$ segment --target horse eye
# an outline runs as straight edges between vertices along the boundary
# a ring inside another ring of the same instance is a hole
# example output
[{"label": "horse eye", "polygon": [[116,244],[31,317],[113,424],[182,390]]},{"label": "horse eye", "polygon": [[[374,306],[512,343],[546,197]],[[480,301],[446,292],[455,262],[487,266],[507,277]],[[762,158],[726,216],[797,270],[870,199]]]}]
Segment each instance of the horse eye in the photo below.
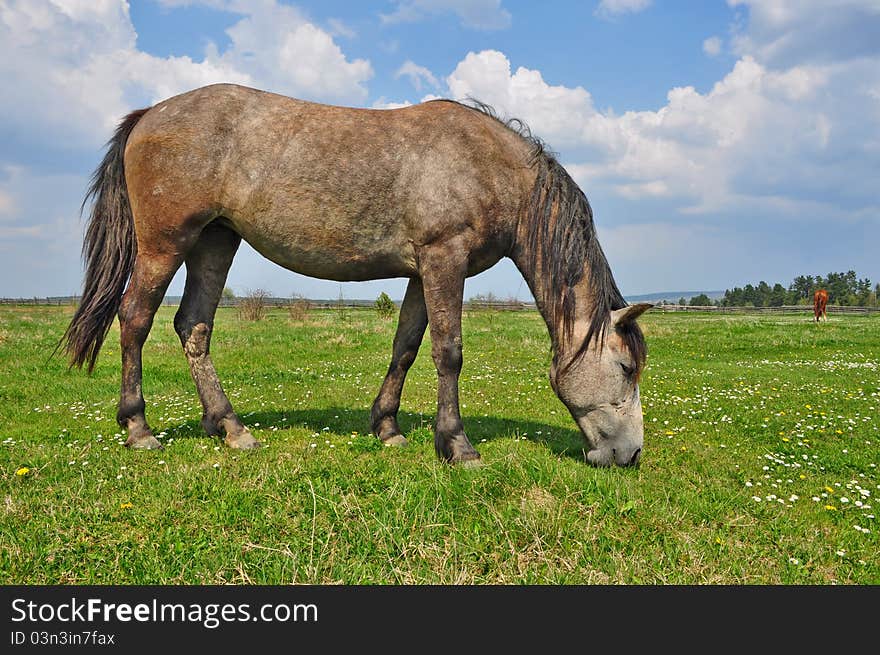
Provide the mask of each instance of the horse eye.
[{"label": "horse eye", "polygon": [[624,373],[627,377],[631,377],[634,372],[634,368],[631,367],[626,365],[627,364],[620,363],[620,365]]}]

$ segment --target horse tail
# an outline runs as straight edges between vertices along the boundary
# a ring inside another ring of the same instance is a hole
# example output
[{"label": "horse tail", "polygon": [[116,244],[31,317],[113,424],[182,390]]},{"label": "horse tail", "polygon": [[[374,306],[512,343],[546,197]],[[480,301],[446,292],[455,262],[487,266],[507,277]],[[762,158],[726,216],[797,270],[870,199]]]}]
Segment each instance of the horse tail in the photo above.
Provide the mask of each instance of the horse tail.
[{"label": "horse tail", "polygon": [[58,345],[63,345],[72,367],[81,368],[86,363],[89,374],[93,371],[99,351],[119,309],[123,293],[133,270],[137,249],[133,219],[124,172],[124,152],[129,135],[147,109],[130,112],[119,124],[113,136],[108,142],[104,158],[93,174],[91,182],[81,207],[81,213],[89,200],[93,201],[84,240],[82,254],[86,270],[81,301],[70,323]]}]

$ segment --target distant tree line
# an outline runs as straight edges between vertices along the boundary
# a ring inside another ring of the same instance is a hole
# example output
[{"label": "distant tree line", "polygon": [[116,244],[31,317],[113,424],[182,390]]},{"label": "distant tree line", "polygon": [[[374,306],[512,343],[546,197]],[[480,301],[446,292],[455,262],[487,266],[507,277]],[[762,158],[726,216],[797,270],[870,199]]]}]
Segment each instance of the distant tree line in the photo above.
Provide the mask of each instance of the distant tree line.
[{"label": "distant tree line", "polygon": [[821,288],[829,293],[829,304],[847,306],[877,307],[880,294],[880,283],[873,284],[869,278],[859,279],[854,271],[850,270],[845,273],[829,273],[825,276],[799,275],[786,287],[779,283],[770,286],[767,282],[761,281],[756,285],[751,284],[726,290],[721,298],[713,300],[704,293],[687,299],[683,297],[678,299],[678,305],[736,307],[772,307],[798,305],[812,305],[814,292]]},{"label": "distant tree line", "polygon": [[721,306],[744,306],[767,307],[787,305],[812,305],[815,290],[822,288],[829,293],[829,304],[847,306],[877,306],[880,293],[880,283],[873,285],[868,278],[859,279],[853,270],[843,273],[829,273],[824,277],[820,275],[798,275],[787,288],[778,282],[771,287],[766,281],[761,281],[756,285],[748,284],[744,286],[726,290],[724,296],[714,303]]}]

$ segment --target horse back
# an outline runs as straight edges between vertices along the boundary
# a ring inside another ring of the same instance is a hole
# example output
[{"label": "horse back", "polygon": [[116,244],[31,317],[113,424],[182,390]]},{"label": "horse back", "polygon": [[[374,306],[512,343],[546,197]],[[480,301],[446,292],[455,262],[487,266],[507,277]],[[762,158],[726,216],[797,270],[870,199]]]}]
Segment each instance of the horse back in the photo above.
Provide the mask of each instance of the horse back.
[{"label": "horse back", "polygon": [[158,103],[145,114],[130,135],[125,154],[126,175],[139,237],[167,230],[169,221],[194,229],[221,216],[262,254],[293,270],[331,279],[369,279],[376,276],[410,275],[416,270],[419,247],[439,240],[460,238],[489,265],[507,253],[524,199],[531,190],[535,175],[528,166],[528,144],[497,120],[455,102],[431,102],[396,110],[357,109],[312,103],[235,85],[208,86]]}]

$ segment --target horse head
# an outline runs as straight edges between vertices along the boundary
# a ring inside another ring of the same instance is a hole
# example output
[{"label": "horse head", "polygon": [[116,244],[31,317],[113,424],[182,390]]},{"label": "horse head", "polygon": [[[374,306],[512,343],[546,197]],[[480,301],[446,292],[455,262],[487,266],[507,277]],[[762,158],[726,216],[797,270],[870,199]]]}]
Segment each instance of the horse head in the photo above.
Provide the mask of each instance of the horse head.
[{"label": "horse head", "polygon": [[644,362],[644,340],[635,320],[653,304],[641,303],[611,311],[604,338],[591,339],[586,347],[575,353],[559,353],[552,363],[550,374],[551,386],[568,409],[581,430],[590,448],[587,454],[587,461],[596,466],[632,466],[639,462],[643,445],[643,420],[638,381]]}]

